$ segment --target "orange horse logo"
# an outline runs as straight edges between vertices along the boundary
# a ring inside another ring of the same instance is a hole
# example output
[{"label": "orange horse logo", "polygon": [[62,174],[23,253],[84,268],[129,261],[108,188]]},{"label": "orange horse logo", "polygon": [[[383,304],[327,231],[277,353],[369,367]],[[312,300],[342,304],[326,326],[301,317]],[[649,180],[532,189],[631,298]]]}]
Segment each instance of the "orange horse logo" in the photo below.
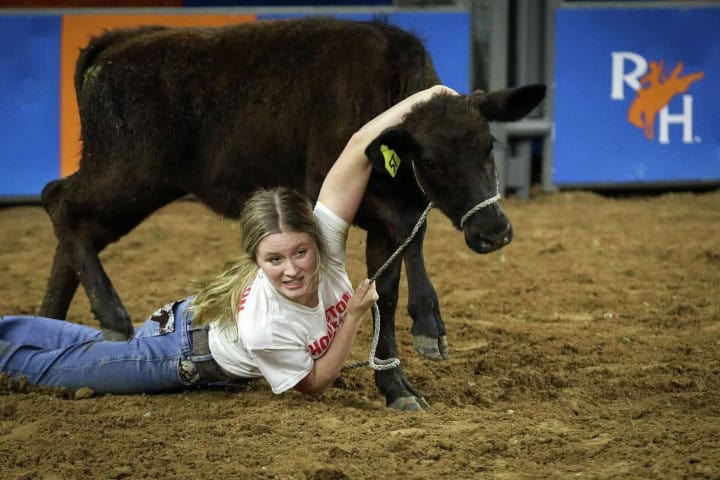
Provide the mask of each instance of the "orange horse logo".
[{"label": "orange horse logo", "polygon": [[686,92],[692,83],[705,77],[703,71],[680,77],[683,67],[682,62],[678,62],[669,77],[663,74],[663,61],[658,62],[650,61],[650,71],[640,79],[641,88],[637,90],[637,96],[632,103],[628,112],[628,122],[637,127],[643,129],[644,135],[648,140],[654,139],[654,128],[656,116],[661,109],[669,103],[672,98],[678,94]]}]

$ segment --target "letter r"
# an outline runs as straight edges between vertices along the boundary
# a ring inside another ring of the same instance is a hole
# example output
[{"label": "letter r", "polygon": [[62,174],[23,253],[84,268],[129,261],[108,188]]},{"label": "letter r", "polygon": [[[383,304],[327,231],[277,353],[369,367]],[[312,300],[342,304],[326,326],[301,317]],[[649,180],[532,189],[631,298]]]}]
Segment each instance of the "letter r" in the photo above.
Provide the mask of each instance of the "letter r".
[{"label": "letter r", "polygon": [[[633,52],[625,51],[627,52],[612,52],[612,67],[611,100],[624,100],[624,84],[626,84],[636,91],[640,89],[641,85],[639,79],[648,71],[648,65],[646,60],[641,56]],[[632,71],[626,74],[624,68],[626,59],[632,62],[636,65]]]}]

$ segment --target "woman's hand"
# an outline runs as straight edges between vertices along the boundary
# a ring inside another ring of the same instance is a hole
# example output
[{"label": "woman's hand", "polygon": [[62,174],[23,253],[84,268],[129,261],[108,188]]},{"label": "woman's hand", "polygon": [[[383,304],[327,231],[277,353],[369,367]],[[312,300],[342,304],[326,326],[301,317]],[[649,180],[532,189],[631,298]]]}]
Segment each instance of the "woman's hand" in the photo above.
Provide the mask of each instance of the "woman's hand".
[{"label": "woman's hand", "polygon": [[337,332],[329,348],[323,356],[316,360],[310,373],[295,386],[296,390],[306,394],[317,395],[327,390],[340,373],[343,364],[350,352],[353,340],[366,313],[379,298],[376,291],[375,282],[366,279],[359,284],[354,294],[348,302],[348,308],[345,319],[341,327]]},{"label": "woman's hand", "polygon": [[378,294],[377,294],[375,282],[365,278],[357,287],[354,294],[348,302],[348,312],[346,316],[346,320],[349,318],[357,319],[359,322],[363,318],[369,309],[376,303],[379,298]]}]

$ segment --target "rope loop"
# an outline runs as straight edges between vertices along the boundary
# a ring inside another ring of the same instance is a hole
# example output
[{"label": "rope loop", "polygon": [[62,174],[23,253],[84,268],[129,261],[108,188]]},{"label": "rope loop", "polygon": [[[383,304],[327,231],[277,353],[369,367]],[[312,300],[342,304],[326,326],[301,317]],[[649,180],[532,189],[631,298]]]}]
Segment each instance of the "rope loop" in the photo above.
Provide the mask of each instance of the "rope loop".
[{"label": "rope loop", "polygon": [[496,193],[494,196],[487,199],[479,203],[473,207],[467,212],[463,216],[460,221],[460,229],[462,230],[466,221],[472,216],[479,211],[484,208],[499,201],[501,197],[500,193],[499,184],[496,173]]}]

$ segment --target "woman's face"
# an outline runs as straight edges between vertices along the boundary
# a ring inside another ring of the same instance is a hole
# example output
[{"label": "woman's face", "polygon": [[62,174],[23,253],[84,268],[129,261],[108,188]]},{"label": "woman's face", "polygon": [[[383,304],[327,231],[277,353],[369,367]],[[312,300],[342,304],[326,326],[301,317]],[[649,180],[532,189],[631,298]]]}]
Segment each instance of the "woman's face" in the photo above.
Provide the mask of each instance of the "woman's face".
[{"label": "woman's face", "polygon": [[260,241],[255,259],[258,265],[278,292],[291,301],[310,307],[317,305],[318,301],[315,275],[317,268],[317,248],[310,235],[306,233],[290,232],[283,232],[269,235]]}]

